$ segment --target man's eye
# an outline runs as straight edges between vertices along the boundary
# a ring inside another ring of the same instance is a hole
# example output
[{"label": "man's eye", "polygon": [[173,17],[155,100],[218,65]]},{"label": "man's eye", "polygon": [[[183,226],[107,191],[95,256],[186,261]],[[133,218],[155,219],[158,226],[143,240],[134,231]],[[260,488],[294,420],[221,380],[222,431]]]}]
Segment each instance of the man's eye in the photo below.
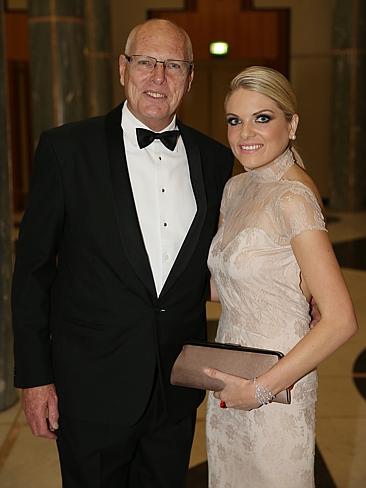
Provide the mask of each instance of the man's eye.
[{"label": "man's eye", "polygon": [[177,71],[181,69],[181,65],[179,63],[172,61],[168,61],[170,62],[166,62],[166,66],[168,69],[177,70]]},{"label": "man's eye", "polygon": [[138,65],[142,66],[149,67],[153,65],[153,62],[151,60],[145,59],[141,59],[139,60],[138,61]]},{"label": "man's eye", "polygon": [[240,119],[237,117],[231,117],[227,118],[227,124],[231,126],[235,126],[241,123]]},{"label": "man's eye", "polygon": [[266,114],[261,114],[256,117],[256,121],[260,123],[266,123],[273,119],[268,115]]}]

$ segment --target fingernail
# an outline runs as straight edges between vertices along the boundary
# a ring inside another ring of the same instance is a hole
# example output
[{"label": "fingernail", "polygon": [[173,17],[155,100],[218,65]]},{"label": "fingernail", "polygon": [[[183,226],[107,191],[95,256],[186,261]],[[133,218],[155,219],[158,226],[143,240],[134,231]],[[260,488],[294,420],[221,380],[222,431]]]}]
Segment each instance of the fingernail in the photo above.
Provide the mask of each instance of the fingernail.
[{"label": "fingernail", "polygon": [[220,408],[227,408],[225,401],[222,401],[221,399],[220,404]]}]

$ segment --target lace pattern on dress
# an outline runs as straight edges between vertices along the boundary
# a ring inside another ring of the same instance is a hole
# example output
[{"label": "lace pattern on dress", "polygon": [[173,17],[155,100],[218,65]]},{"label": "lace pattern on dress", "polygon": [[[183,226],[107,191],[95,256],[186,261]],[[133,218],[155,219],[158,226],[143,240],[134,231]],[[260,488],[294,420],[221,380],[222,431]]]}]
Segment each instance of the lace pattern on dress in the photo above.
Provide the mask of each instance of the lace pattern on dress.
[{"label": "lace pattern on dress", "polygon": [[[315,196],[309,188],[299,182],[284,180],[283,176],[294,163],[291,152],[287,151],[269,165],[231,178],[225,188],[221,207],[222,223],[211,245],[208,263],[218,291],[222,308],[216,340],[278,350],[285,354],[303,337],[308,333],[310,320],[309,305],[300,288],[300,270],[291,247],[290,239],[302,232],[310,230],[326,230],[323,216]],[[317,380],[316,372],[312,371],[297,382],[292,389],[292,405],[271,404],[248,412],[231,409],[220,409],[217,401],[210,393],[206,421],[206,429],[210,488],[239,488],[246,486],[253,488],[313,488],[314,484],[315,408]]]},{"label": "lace pattern on dress", "polygon": [[235,176],[229,180],[225,187],[221,206],[222,222],[222,250],[237,236],[247,228],[257,228],[263,230],[277,245],[287,245],[293,237],[307,230],[326,230],[325,222],[321,209],[313,192],[301,182],[282,179],[287,170],[295,163],[290,149],[287,149],[284,154],[267,166],[241,174]]}]

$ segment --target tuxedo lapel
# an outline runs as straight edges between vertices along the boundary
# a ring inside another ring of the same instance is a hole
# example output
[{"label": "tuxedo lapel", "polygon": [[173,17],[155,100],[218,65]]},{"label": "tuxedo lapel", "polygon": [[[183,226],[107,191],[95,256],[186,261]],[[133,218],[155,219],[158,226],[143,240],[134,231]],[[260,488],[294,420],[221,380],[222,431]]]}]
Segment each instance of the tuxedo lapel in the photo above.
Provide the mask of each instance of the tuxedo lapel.
[{"label": "tuxedo lapel", "polygon": [[106,115],[106,129],[111,177],[117,218],[122,245],[127,257],[139,278],[152,295],[156,295],[155,285],[147,253],[145,248],[134,201],[133,194],[128,171],[123,136],[123,132],[121,126],[121,105]]},{"label": "tuxedo lapel", "polygon": [[192,187],[196,201],[197,211],[192,223],[176,259],[168,277],[159,296],[163,296],[171,287],[177,279],[183,272],[196,248],[206,216],[207,210],[207,202],[203,176],[201,158],[198,146],[193,141],[184,125],[178,122],[178,126],[184,143],[187,155],[190,175]]}]

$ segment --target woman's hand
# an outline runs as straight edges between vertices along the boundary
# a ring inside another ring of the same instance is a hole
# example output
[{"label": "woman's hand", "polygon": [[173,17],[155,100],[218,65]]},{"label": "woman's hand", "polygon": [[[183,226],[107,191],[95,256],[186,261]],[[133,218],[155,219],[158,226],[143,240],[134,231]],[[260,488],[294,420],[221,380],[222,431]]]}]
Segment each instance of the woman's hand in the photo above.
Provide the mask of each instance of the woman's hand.
[{"label": "woman's hand", "polygon": [[212,378],[218,379],[225,383],[225,387],[220,391],[214,393],[215,398],[216,398],[222,402],[229,408],[233,408],[248,411],[259,407],[260,405],[255,396],[255,386],[252,380],[248,380],[240,377],[224,373],[218,370],[211,368],[205,369],[205,373]]}]

